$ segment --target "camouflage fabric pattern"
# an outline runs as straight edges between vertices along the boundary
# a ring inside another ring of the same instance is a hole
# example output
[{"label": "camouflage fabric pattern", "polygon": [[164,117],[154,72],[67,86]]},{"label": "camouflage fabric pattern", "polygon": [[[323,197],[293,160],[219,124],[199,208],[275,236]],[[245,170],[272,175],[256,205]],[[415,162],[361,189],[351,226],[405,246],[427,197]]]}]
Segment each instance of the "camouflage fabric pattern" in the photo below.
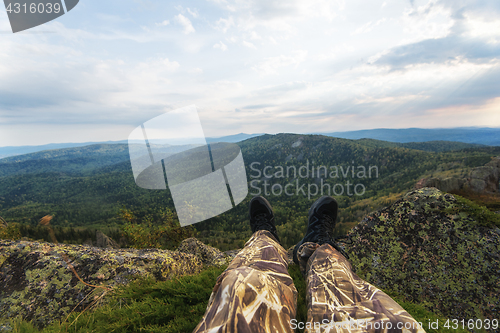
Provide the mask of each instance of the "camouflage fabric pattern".
[{"label": "camouflage fabric pattern", "polygon": [[411,316],[389,296],[372,285],[358,277],[352,270],[351,264],[335,249],[330,244],[319,245],[315,243],[304,243],[298,251],[299,263],[301,270],[306,276],[307,286],[307,303],[308,307],[306,332],[406,332],[416,332],[421,333],[425,332]]},{"label": "camouflage fabric pattern", "polygon": [[269,231],[261,230],[254,233],[243,249],[233,260],[229,266],[218,279],[211,295],[206,313],[194,332],[279,332],[293,332],[289,322],[296,316],[296,306],[297,292],[292,279],[288,273],[287,253],[275,239]]}]

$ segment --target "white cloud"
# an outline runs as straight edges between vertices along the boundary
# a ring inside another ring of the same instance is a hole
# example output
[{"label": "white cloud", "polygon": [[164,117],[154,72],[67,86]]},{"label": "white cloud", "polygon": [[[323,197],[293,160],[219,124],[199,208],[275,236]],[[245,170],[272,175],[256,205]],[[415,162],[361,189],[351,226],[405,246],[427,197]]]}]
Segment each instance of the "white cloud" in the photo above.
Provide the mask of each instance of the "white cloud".
[{"label": "white cloud", "polygon": [[198,14],[196,9],[192,10],[189,8],[187,8],[188,13],[192,15],[190,16],[193,16],[193,18],[196,18],[200,15]]},{"label": "white cloud", "polygon": [[222,49],[220,50],[225,51],[227,50],[227,46],[221,41],[220,41],[212,46],[214,47],[212,48],[218,49]]},{"label": "white cloud", "polygon": [[[310,0],[308,1],[296,0],[285,1],[277,0],[210,0],[231,13],[234,18],[235,25],[241,31],[250,31],[256,29],[265,29],[267,34],[277,32],[291,34],[296,32],[296,27],[297,23],[306,21],[312,18],[326,19],[327,21],[331,21],[339,16],[339,13],[345,9],[345,0]],[[227,29],[224,21],[218,20],[218,25],[219,29]]]},{"label": "white cloud", "polygon": [[464,34],[466,36],[470,38],[474,38],[487,39],[488,43],[495,44],[500,43],[500,20],[487,20],[483,17],[479,17],[472,15],[465,15],[466,19],[465,24],[468,28]]},{"label": "white cloud", "polygon": [[343,57],[350,56],[354,53],[356,49],[351,45],[347,43],[342,43],[331,47],[316,55],[314,56],[315,60],[324,61],[328,60],[331,61]]},{"label": "white cloud", "polygon": [[216,28],[224,33],[226,33],[230,27],[234,26],[234,21],[232,17],[226,18],[228,19],[220,18],[216,23]]},{"label": "white cloud", "polygon": [[202,74],[203,72],[204,71],[200,68],[193,68],[189,70],[188,73],[193,74]]},{"label": "white cloud", "polygon": [[171,23],[167,20],[165,20],[159,23],[156,23],[156,26],[166,26],[170,24]]},{"label": "white cloud", "polygon": [[161,59],[157,62],[161,65],[164,66],[165,69],[169,71],[173,71],[177,70],[180,66],[180,64],[176,61],[171,61],[167,58],[163,59]]},{"label": "white cloud", "polygon": [[336,17],[345,7],[345,0],[311,0],[307,1],[293,0],[289,1],[271,0],[254,0],[245,3],[247,10],[251,12],[254,17],[264,20],[270,20],[280,18],[290,18],[302,20],[308,18],[323,17],[330,20]]},{"label": "white cloud", "polygon": [[262,37],[254,31],[251,31],[250,35],[250,39],[255,40],[262,40]]},{"label": "white cloud", "polygon": [[427,39],[443,38],[450,34],[452,28],[455,22],[452,16],[451,10],[441,5],[435,0],[430,0],[423,5],[407,8],[400,20],[400,23],[406,35],[411,37],[405,40],[406,43],[413,43]]},{"label": "white cloud", "polygon": [[243,88],[243,84],[238,81],[223,80],[219,80],[214,82],[209,86],[215,91],[226,90],[231,90],[233,89],[238,90],[242,88]]},{"label": "white cloud", "polygon": [[176,22],[182,26],[184,30],[182,31],[186,34],[194,33],[195,31],[195,30],[190,20],[186,17],[181,14],[178,14],[175,18]]},{"label": "white cloud", "polygon": [[384,18],[381,19],[375,22],[374,21],[370,21],[367,23],[363,25],[354,31],[351,35],[361,34],[363,33],[367,33],[371,31],[376,27],[385,22],[386,22],[386,19]]},{"label": "white cloud", "polygon": [[265,76],[266,75],[278,74],[278,68],[286,67],[294,65],[295,69],[301,63],[305,61],[308,53],[306,50],[298,50],[293,52],[292,51],[292,55],[282,55],[274,57],[270,57],[252,67],[252,69],[256,71],[261,75]]},{"label": "white cloud", "polygon": [[[78,138],[95,135],[79,124],[94,124],[102,133],[95,133],[98,138],[121,139],[128,137],[126,127],[143,121],[164,111],[195,103],[207,120],[207,134],[216,132],[218,136],[240,132],[315,132],[382,127],[434,126],[437,118],[444,124],[445,114],[456,124],[500,126],[500,117],[492,116],[498,108],[500,65],[500,17],[498,11],[472,0],[415,0],[412,7],[408,1],[371,2],[364,0],[341,1],[323,0],[300,1],[256,0],[195,0],[188,7],[175,6],[170,2],[156,2],[131,20],[129,13],[137,9],[124,0],[121,13],[109,5],[99,6],[91,1],[72,15],[72,20],[55,20],[25,33],[0,35],[0,146],[26,141],[36,124],[51,124],[50,132],[57,133],[58,124],[66,129],[59,133],[79,132]],[[0,11],[0,28],[6,31],[10,29],[7,13]],[[46,132],[42,133],[46,142],[66,140]],[[178,10],[165,20],[162,14]],[[460,111],[455,118],[451,116],[455,107]],[[31,144],[42,143],[33,137]],[[54,34],[41,34],[46,29]],[[261,122],[266,111],[266,124]],[[173,24],[179,29],[167,29]],[[106,128],[124,128],[116,131]]]},{"label": "white cloud", "polygon": [[242,42],[242,43],[245,47],[255,49],[257,49],[255,45],[249,42],[245,41]]},{"label": "white cloud", "polygon": [[[129,110],[142,108],[146,112],[167,105],[163,95],[181,67],[178,62],[165,57],[149,58],[139,62],[132,62],[119,59],[100,59],[85,53],[79,53],[67,46],[50,45],[37,35],[30,36],[28,33],[23,39],[12,38],[13,43],[0,42],[3,51],[10,51],[16,56],[9,59],[9,55],[0,52],[0,119],[7,120],[7,126],[19,126],[23,124],[45,124],[71,126],[75,124],[101,124],[95,127],[103,128],[107,124],[121,125],[131,121]],[[2,66],[4,59],[8,61],[9,67]],[[22,42],[32,40],[25,46]]]}]

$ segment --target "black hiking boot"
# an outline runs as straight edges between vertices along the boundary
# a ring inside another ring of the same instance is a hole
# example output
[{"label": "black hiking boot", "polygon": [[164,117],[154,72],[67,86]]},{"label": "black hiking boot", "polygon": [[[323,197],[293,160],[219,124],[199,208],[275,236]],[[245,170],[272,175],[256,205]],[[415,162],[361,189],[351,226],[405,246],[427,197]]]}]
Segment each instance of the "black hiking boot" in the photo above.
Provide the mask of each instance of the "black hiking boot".
[{"label": "black hiking boot", "polygon": [[295,247],[293,253],[293,259],[296,264],[299,264],[297,254],[298,250],[303,243],[310,242],[316,243],[320,245],[327,244],[331,245],[347,258],[348,256],[335,242],[333,238],[333,232],[336,222],[337,217],[338,205],[335,199],[329,196],[323,196],[315,201],[309,210],[308,221],[308,226],[304,237]]},{"label": "black hiking boot", "polygon": [[259,230],[267,230],[271,232],[278,242],[280,242],[275,225],[274,220],[274,214],[270,204],[264,197],[260,196],[256,196],[250,201],[249,208],[250,222],[252,233],[254,233]]}]

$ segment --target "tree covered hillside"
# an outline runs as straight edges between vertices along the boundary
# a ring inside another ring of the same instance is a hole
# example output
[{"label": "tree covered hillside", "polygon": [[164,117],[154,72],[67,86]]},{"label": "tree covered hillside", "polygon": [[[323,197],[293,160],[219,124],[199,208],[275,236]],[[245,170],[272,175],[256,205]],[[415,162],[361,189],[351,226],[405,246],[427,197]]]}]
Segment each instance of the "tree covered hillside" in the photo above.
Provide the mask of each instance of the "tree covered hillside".
[{"label": "tree covered hillside", "polygon": [[[342,233],[356,224],[369,212],[395,201],[399,194],[410,189],[421,176],[440,170],[452,169],[464,173],[470,168],[486,164],[493,156],[500,156],[500,147],[478,147],[449,151],[440,151],[456,148],[455,144],[443,142],[427,143],[424,147],[420,144],[411,149],[395,143],[366,139],[352,140],[313,135],[280,134],[255,137],[238,143],[243,153],[249,185],[249,196],[235,208],[214,218],[195,225],[200,239],[223,249],[239,247],[250,234],[247,207],[248,202],[253,195],[261,194],[268,198],[274,207],[279,231],[285,246],[290,246],[300,239],[305,228],[307,211],[312,202],[323,193],[334,195],[340,204],[339,225],[337,232]],[[160,221],[165,209],[175,211],[169,191],[141,189],[135,184],[129,161],[127,145],[113,145],[96,145],[47,151],[8,158],[0,160],[0,214],[6,221],[35,225],[42,216],[50,214],[55,216],[52,222],[54,226],[104,227],[117,227],[125,222],[119,216],[121,209],[133,213],[135,223]],[[173,146],[172,153],[179,151]]]}]

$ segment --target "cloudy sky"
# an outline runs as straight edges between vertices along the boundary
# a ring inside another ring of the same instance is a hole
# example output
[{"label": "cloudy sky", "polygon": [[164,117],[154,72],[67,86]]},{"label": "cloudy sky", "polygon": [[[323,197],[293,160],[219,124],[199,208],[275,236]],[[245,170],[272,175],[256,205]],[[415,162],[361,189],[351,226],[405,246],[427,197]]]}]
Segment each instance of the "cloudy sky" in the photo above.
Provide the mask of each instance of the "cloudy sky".
[{"label": "cloudy sky", "polygon": [[500,127],[500,0],[206,0],[180,1],[140,0],[80,0],[79,4],[67,14],[51,22],[13,35],[4,7],[0,11],[0,146],[126,139],[133,129],[148,120],[170,110],[193,104],[197,105],[205,134],[213,137],[241,133],[313,133],[378,128],[432,128],[474,126]]}]

